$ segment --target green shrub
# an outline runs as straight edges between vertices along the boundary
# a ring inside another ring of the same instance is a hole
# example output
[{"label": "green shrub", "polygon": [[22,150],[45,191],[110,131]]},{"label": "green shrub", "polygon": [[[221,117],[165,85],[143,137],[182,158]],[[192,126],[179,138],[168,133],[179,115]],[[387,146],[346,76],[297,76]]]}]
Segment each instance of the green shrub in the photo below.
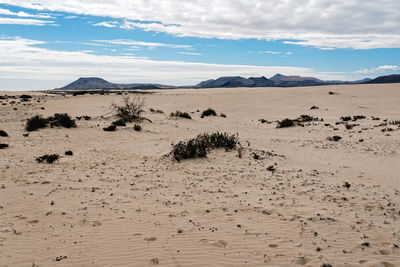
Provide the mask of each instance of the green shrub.
[{"label": "green shrub", "polygon": [[237,135],[230,135],[226,133],[214,132],[216,133],[209,134],[207,133],[201,134],[194,138],[187,141],[182,141],[175,145],[173,147],[171,154],[175,160],[180,161],[185,159],[202,157],[206,157],[208,152],[213,149],[224,148],[227,150],[235,149],[238,143],[238,139]]},{"label": "green shrub", "polygon": [[170,117],[177,117],[189,119],[192,119],[190,115],[186,112],[185,112],[175,111],[177,112],[172,112],[170,115]]},{"label": "green shrub", "polygon": [[28,131],[34,131],[39,129],[44,128],[48,125],[49,121],[41,116],[39,115],[37,115],[27,120],[26,129]]},{"label": "green shrub", "polygon": [[209,109],[203,111],[201,115],[202,119],[203,118],[207,116],[216,116],[217,114],[215,110],[210,108],[207,108]]}]

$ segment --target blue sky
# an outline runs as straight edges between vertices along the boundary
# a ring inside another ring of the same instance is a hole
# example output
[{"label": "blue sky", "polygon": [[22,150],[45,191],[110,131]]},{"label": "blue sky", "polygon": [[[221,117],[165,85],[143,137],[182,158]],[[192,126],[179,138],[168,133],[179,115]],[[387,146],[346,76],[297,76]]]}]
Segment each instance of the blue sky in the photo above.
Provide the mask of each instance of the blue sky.
[{"label": "blue sky", "polygon": [[49,89],[62,86],[80,77],[98,76],[113,82],[155,82],[177,85],[192,85],[206,79],[230,75],[270,77],[275,74],[310,76],[332,80],[354,80],[400,72],[400,36],[397,32],[400,27],[400,16],[397,11],[400,7],[398,1],[383,0],[372,3],[356,0],[344,1],[326,0],[304,1],[296,0],[278,1],[234,0],[230,1],[214,0],[190,1],[166,0],[160,1],[96,0],[67,1],[55,0],[0,0],[0,90]]}]

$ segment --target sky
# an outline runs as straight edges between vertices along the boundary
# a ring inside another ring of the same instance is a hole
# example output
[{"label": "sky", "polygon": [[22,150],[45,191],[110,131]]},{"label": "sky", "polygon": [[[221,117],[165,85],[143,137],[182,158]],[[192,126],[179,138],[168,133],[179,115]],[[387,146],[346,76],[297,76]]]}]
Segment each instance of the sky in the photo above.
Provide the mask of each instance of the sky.
[{"label": "sky", "polygon": [[374,1],[356,0],[202,0],[185,1],[181,0],[0,0],[0,90],[41,90],[61,87],[81,77],[101,77],[111,82],[126,83],[146,83],[150,82],[174,85],[194,85],[204,80],[226,76],[264,76],[268,78],[275,74],[311,76],[326,80],[356,80],[365,78],[400,73],[400,0],[378,0]]}]

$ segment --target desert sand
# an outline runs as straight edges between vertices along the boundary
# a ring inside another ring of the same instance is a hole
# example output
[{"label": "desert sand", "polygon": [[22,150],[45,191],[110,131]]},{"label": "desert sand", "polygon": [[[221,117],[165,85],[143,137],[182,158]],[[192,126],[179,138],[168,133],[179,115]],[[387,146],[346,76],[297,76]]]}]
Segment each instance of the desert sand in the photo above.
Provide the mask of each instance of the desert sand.
[{"label": "desert sand", "polygon": [[[0,130],[6,131],[10,137],[0,137],[0,142],[9,144],[8,148],[0,149],[0,266],[284,266],[400,266],[400,129],[398,125],[388,125],[389,121],[400,120],[400,84],[386,85],[355,85],[285,88],[247,88],[155,91],[145,96],[147,121],[141,122],[142,132],[133,131],[133,122],[112,132],[106,132],[102,129],[116,119],[110,111],[110,103],[119,103],[122,95],[99,95],[63,96],[34,92],[32,101],[22,102],[14,99],[0,100]],[[176,162],[168,155],[174,143],[192,138],[201,133],[216,131],[237,133],[243,149],[243,158],[238,158],[238,151],[213,150],[207,157]],[[91,120],[76,120],[77,128],[44,128],[23,137],[26,120],[36,114],[47,116],[67,112],[71,117],[89,115]],[[307,123],[304,127],[276,128],[276,120],[299,117],[302,113],[324,119]],[[60,160],[52,164],[37,163],[35,157],[52,153],[61,154]],[[359,124],[347,130],[340,117],[362,115],[367,118],[348,123]],[[200,117],[200,112],[210,107],[228,117]],[[170,118],[169,113],[177,110],[189,112],[193,119]],[[0,95],[19,95],[23,92],[0,92]],[[336,135],[343,138],[337,142],[326,139]],[[150,108],[163,110],[165,114],[150,112]],[[73,156],[63,155],[66,150],[73,150]],[[260,123],[261,118],[273,123]]]}]

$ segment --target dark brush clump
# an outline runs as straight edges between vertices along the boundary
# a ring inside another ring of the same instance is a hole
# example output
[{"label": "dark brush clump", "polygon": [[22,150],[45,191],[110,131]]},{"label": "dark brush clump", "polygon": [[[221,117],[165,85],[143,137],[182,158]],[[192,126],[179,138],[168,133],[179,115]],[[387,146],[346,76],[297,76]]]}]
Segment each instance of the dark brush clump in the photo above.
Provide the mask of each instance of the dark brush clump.
[{"label": "dark brush clump", "polygon": [[230,135],[226,133],[215,132],[210,134],[207,133],[201,134],[194,138],[187,141],[182,141],[175,145],[173,147],[171,154],[175,160],[180,161],[185,159],[202,157],[206,157],[208,152],[213,149],[224,148],[227,150],[231,150],[237,147],[238,141],[238,135]]},{"label": "dark brush clump", "polygon": [[8,137],[8,135],[5,131],[1,130],[0,131],[0,136],[3,137]]},{"label": "dark brush clump", "polygon": [[177,117],[189,119],[192,119],[190,115],[186,112],[185,112],[175,111],[177,112],[172,112],[170,115],[170,117]]},{"label": "dark brush clump", "polygon": [[133,128],[135,131],[141,131],[142,129],[142,127],[140,125],[136,124],[135,124]]},{"label": "dark brush clump", "polygon": [[0,143],[0,149],[4,149],[10,146],[7,144]]},{"label": "dark brush clump", "polygon": [[355,115],[357,116],[353,116],[353,121],[356,121],[360,119],[365,119],[366,117],[362,115]]},{"label": "dark brush clump", "polygon": [[37,115],[27,120],[26,129],[28,131],[34,131],[39,129],[44,128],[48,125],[49,122],[48,119],[46,119],[39,115]]},{"label": "dark brush clump", "polygon": [[70,150],[68,151],[67,152],[66,150],[65,155],[72,156],[73,156],[73,152]]},{"label": "dark brush clump", "polygon": [[126,123],[124,119],[119,119],[119,120],[112,122],[112,125],[117,126],[126,126]]},{"label": "dark brush clump", "polygon": [[343,121],[350,121],[351,120],[351,116],[342,116],[340,119]]},{"label": "dark brush clump", "polygon": [[222,113],[219,115],[224,118],[228,117],[225,115],[227,114]]},{"label": "dark brush clump", "polygon": [[105,131],[116,131],[116,126],[114,125],[109,126],[102,129]]},{"label": "dark brush clump", "polygon": [[277,128],[284,128],[291,127],[295,126],[295,121],[287,118],[285,119],[276,123],[278,123]]},{"label": "dark brush clump", "polygon": [[24,94],[19,97],[24,100],[27,99],[25,100],[30,99],[33,97],[30,95],[29,95]]},{"label": "dark brush clump", "polygon": [[157,109],[150,108],[150,112],[164,114],[164,111]]},{"label": "dark brush clump", "polygon": [[58,160],[59,160],[60,156],[57,154],[46,154],[44,155],[36,158],[37,163],[38,162],[41,163],[45,162],[51,164]]},{"label": "dark brush clump", "polygon": [[332,137],[331,137],[326,138],[330,141],[338,142],[338,141],[342,139],[342,137],[338,136],[334,136]]},{"label": "dark brush clump", "polygon": [[301,115],[301,116],[294,120],[286,118],[286,119],[276,122],[278,123],[277,128],[281,128],[292,127],[297,125],[301,126],[305,126],[304,125],[303,123],[315,121],[323,121],[323,119],[321,119],[308,115]]},{"label": "dark brush clump", "polygon": [[203,111],[201,115],[201,118],[203,118],[207,116],[217,116],[217,114],[215,110],[210,108],[207,108],[209,109]]},{"label": "dark brush clump", "polygon": [[66,113],[61,114],[57,113],[47,119],[50,123],[50,126],[53,127],[55,126],[56,127],[75,128],[76,126],[75,121],[71,119],[69,115]]},{"label": "dark brush clump", "polygon": [[319,107],[315,106],[313,106],[309,109],[312,110],[319,109]]}]

